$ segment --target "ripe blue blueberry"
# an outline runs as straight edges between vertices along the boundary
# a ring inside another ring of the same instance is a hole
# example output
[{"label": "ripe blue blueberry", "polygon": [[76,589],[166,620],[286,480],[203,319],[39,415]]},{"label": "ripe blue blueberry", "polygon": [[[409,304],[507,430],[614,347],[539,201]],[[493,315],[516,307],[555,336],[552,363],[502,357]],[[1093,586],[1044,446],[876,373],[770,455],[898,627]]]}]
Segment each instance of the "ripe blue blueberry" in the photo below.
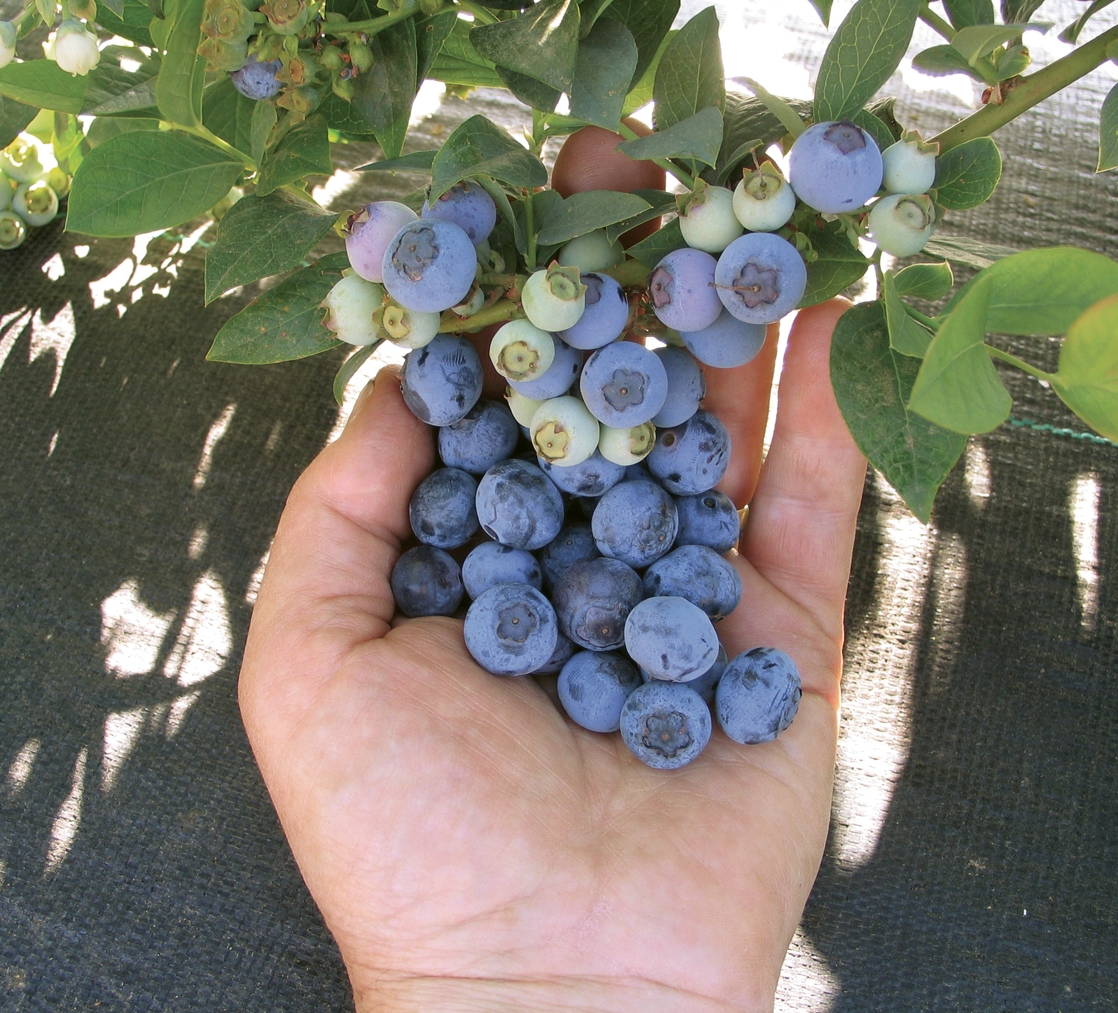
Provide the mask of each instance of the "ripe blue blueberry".
[{"label": "ripe blue blueberry", "polygon": [[747,322],[739,319],[724,308],[715,322],[703,330],[691,332],[680,332],[685,347],[700,363],[717,368],[733,368],[750,362],[762,348],[767,334],[766,324]]},{"label": "ripe blue blueberry", "polygon": [[280,59],[260,63],[255,57],[250,57],[249,62],[239,69],[230,73],[230,78],[235,89],[247,98],[258,101],[268,99],[279,93],[284,85],[276,79],[276,75],[283,67]]},{"label": "ripe blue blueberry", "polygon": [[516,392],[532,400],[542,401],[561,396],[567,393],[578,379],[582,366],[583,355],[581,351],[572,347],[561,341],[553,341],[554,357],[549,367],[537,379],[523,380],[510,379],[509,386]]},{"label": "ripe blue blueberry", "polygon": [[517,549],[493,541],[481,543],[471,550],[462,563],[462,580],[466,593],[472,599],[476,599],[489,588],[499,584],[516,583],[527,584],[537,589],[542,587],[542,571],[539,563],[531,553],[522,549]]},{"label": "ripe blue blueberry", "polygon": [[542,548],[538,553],[538,559],[546,585],[549,589],[577,562],[597,558],[600,554],[594,541],[589,523],[572,522],[564,525],[554,540]]},{"label": "ripe blue blueberry", "polygon": [[625,468],[604,458],[599,452],[596,452],[579,464],[567,467],[556,467],[542,458],[538,458],[539,465],[560,490],[569,494],[582,497],[599,497],[622,480],[625,474]]},{"label": "ripe blue blueberry", "polygon": [[650,481],[637,480],[621,482],[603,494],[594,510],[591,524],[596,543],[603,556],[618,559],[634,568],[643,568],[671,550],[679,525],[674,500],[660,486]]},{"label": "ripe blue blueberry", "polygon": [[514,676],[529,674],[549,662],[556,647],[558,630],[554,608],[536,588],[524,583],[498,584],[482,593],[468,608],[463,625],[463,635],[467,649],[480,666],[493,674]]},{"label": "ripe blue blueberry", "polygon": [[616,559],[600,557],[573,563],[557,580],[552,590],[552,599],[563,634],[580,646],[589,650],[602,651],[618,649],[625,643],[625,622],[630,612],[643,598],[641,579],[631,567]]},{"label": "ripe blue blueberry", "polygon": [[576,724],[591,731],[608,733],[619,730],[621,710],[630,693],[642,684],[639,671],[623,653],[614,651],[582,651],[573,655],[563,667],[557,685],[558,694],[566,712]]},{"label": "ripe blue blueberry", "polygon": [[452,616],[457,610],[464,594],[459,564],[443,550],[427,545],[419,545],[408,550],[399,557],[390,575],[390,585],[398,611],[409,617],[437,615]]},{"label": "ripe blue blueberry", "polygon": [[695,413],[706,393],[706,387],[702,369],[688,351],[671,345],[665,345],[654,352],[664,366],[668,381],[668,389],[663,408],[650,420],[658,427],[671,427],[682,424]]},{"label": "ripe blue blueberry", "polygon": [[476,475],[482,474],[494,465],[511,456],[519,440],[519,427],[505,403],[484,399],[473,406],[461,419],[438,429],[438,449],[441,460],[448,467],[458,468]]},{"label": "ripe blue blueberry", "polygon": [[720,725],[729,738],[744,745],[770,741],[791,724],[797,711],[802,692],[800,675],[795,664],[789,656],[774,648],[757,648],[738,655],[730,661],[723,672],[716,691],[715,711]]},{"label": "ripe blue blueberry", "polygon": [[476,480],[466,472],[455,468],[441,468],[434,471],[416,487],[409,504],[409,518],[413,532],[419,541],[443,549],[452,549],[463,545],[477,532],[478,522],[474,503],[477,486]]},{"label": "ripe blue blueberry", "polygon": [[345,230],[346,251],[351,265],[357,274],[368,281],[381,282],[383,278],[382,266],[385,250],[402,227],[417,219],[416,213],[405,205],[394,201],[377,201],[366,205],[359,211],[348,218]]},{"label": "ripe blue blueberry", "polygon": [[441,312],[462,302],[470,292],[477,271],[477,259],[474,247],[466,233],[454,223],[435,219],[419,219],[406,225],[399,231],[386,248],[382,262],[383,283],[388,292],[400,305],[410,309],[428,312]]},{"label": "ripe blue blueberry", "polygon": [[700,494],[677,497],[676,502],[679,520],[679,526],[675,546],[690,545],[705,545],[720,555],[729,551],[737,545],[740,532],[740,517],[733,503],[724,493],[712,489]]},{"label": "ripe blue blueberry", "polygon": [[655,680],[685,682],[706,672],[717,658],[719,642],[710,618],[697,606],[679,596],[658,596],[644,599],[630,611],[625,624],[625,647],[631,658]]},{"label": "ripe blue blueberry", "polygon": [[622,738],[629,750],[642,762],[655,769],[676,769],[694,760],[709,742],[712,728],[710,710],[700,695],[685,685],[673,683],[649,682],[633,690],[623,706],[619,721]]},{"label": "ripe blue blueberry", "polygon": [[[716,291],[721,302],[734,317],[748,323],[765,324],[777,321],[797,306],[806,289],[807,273],[804,261],[793,245],[774,233],[758,232],[744,235],[729,245],[718,260],[715,273]],[[691,332],[704,328],[686,327],[679,330]]]},{"label": "ripe blue blueberry", "polygon": [[510,459],[499,463],[487,471],[479,483],[475,503],[482,529],[493,539],[516,548],[532,550],[541,548],[555,538],[563,524],[564,506],[560,492],[547,476],[536,466],[520,459]]},{"label": "ripe blue blueberry", "polygon": [[613,428],[629,428],[650,421],[663,407],[668,392],[668,379],[662,362],[651,350],[633,342],[622,341],[611,343],[593,352],[584,364],[579,384],[583,400],[591,413],[602,423]]},{"label": "ripe blue blueberry", "polygon": [[556,646],[550,659],[538,669],[534,670],[533,675],[556,674],[560,673],[562,668],[578,649],[566,636],[559,632],[556,639]]},{"label": "ripe blue blueberry", "polygon": [[650,472],[673,495],[694,495],[711,489],[722,479],[729,464],[731,451],[730,436],[724,424],[710,412],[700,409],[683,425],[659,431],[656,444],[646,460]]},{"label": "ripe blue blueberry", "polygon": [[585,306],[583,313],[575,324],[559,332],[558,336],[566,343],[575,348],[586,350],[599,348],[617,339],[624,332],[629,316],[629,303],[619,282],[607,275],[595,273],[583,273],[580,278],[586,289],[584,298]]},{"label": "ripe blue blueberry", "polygon": [[[728,662],[727,652],[720,643],[718,653],[715,661],[708,670],[697,677],[687,681],[685,685],[690,689],[699,694],[709,707],[714,708],[716,687]],[[653,681],[647,672],[641,670],[642,678],[645,682]]]},{"label": "ripe blue blueberry", "polygon": [[425,201],[420,215],[424,218],[450,221],[462,228],[475,247],[486,241],[496,224],[497,213],[494,199],[476,182],[465,180],[455,184],[432,203]]},{"label": "ripe blue blueberry", "polygon": [[684,598],[700,608],[715,622],[724,618],[735,609],[742,595],[742,583],[737,571],[728,561],[708,547],[699,545],[681,545],[650,565],[643,575],[643,585],[647,596],[675,596]]},{"label": "ripe blue blueberry", "polygon": [[483,375],[480,359],[471,342],[461,335],[439,334],[429,343],[408,353],[405,357],[401,376],[401,389],[404,400],[413,413],[422,421],[435,426],[445,426],[462,419],[479,400],[482,391]]},{"label": "ripe blue blueberry", "polygon": [[797,138],[789,152],[789,182],[800,200],[818,212],[834,214],[857,210],[876,194],[882,183],[883,165],[881,154],[872,137],[850,121],[818,122],[809,127]]},{"label": "ripe blue blueberry", "polygon": [[721,309],[721,303],[714,287],[716,261],[712,255],[700,250],[684,248],[668,253],[659,263],[649,278],[648,289],[654,313],[667,326],[679,331],[701,330],[715,321]]}]

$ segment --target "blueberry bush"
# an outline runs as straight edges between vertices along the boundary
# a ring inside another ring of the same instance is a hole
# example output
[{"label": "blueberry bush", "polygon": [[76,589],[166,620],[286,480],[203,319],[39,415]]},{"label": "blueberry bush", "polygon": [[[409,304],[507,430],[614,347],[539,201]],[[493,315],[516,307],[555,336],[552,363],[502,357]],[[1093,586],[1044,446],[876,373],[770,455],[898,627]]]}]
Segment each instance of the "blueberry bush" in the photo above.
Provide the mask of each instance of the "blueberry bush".
[{"label": "blueberry bush", "polygon": [[[1044,0],[857,0],[831,35],[810,103],[782,99],[748,78],[745,91],[726,88],[713,6],[677,26],[680,0],[311,0],[33,0],[0,30],[0,249],[11,249],[64,210],[67,231],[113,238],[173,228],[210,213],[218,223],[205,263],[205,299],[281,275],[214,336],[209,359],[248,364],[284,362],[353,345],[334,385],[336,397],[382,340],[408,349],[401,384],[409,408],[439,431],[443,464],[411,502],[418,546],[402,555],[392,583],[405,615],[455,614],[468,591],[465,640],[480,664],[503,675],[571,669],[562,686],[594,727],[618,728],[646,763],[672,767],[693,757],[709,737],[708,700],[680,685],[726,667],[711,623],[737,604],[718,557],[735,541],[736,512],[715,489],[731,452],[722,422],[702,409],[703,369],[742,366],[760,351],[768,324],[848,290],[872,271],[877,297],[849,308],[835,330],[830,368],[837,401],[858,445],[922,520],[969,437],[1007,420],[1013,403],[993,360],[1038,377],[1099,435],[1118,441],[1118,262],[1072,246],[1018,251],[936,234],[945,217],[989,200],[1002,174],[995,130],[1118,54],[1118,26],[1091,33],[1110,0],[1094,0],[1060,35],[1074,49],[1032,74],[1027,36],[1057,27],[1036,17]],[[898,67],[920,19],[943,38],[913,61],[927,75],[966,75],[985,87],[980,109],[930,139],[906,128],[880,90]],[[465,119],[436,150],[405,150],[413,101],[429,79],[460,95],[480,86],[504,88],[532,110],[531,130],[520,140],[481,114]],[[672,176],[678,187],[558,192],[541,157],[545,142],[590,131],[608,138],[607,149]],[[362,170],[424,174],[430,182],[402,201],[379,201],[338,214],[315,204],[309,181],[332,173],[335,145],[374,139],[384,156]],[[716,710],[726,732],[743,743],[774,736],[793,716],[800,686],[781,658],[766,698],[744,699],[741,685],[766,685],[753,654],[728,662],[733,675]],[[1046,373],[989,341],[989,334],[1063,339],[1056,373]],[[1098,170],[1118,168],[1118,87],[1100,109]],[[482,399],[484,350],[508,385],[507,404]],[[448,550],[464,549],[479,528],[495,541],[474,548],[467,578]],[[39,57],[26,37],[44,25],[50,34]],[[345,239],[346,252],[321,253],[332,229]],[[627,117],[651,103],[652,131]],[[593,662],[575,650],[629,652]],[[832,0],[809,0],[826,26]],[[631,660],[657,685],[640,691]],[[659,338],[655,352],[627,336]]]}]

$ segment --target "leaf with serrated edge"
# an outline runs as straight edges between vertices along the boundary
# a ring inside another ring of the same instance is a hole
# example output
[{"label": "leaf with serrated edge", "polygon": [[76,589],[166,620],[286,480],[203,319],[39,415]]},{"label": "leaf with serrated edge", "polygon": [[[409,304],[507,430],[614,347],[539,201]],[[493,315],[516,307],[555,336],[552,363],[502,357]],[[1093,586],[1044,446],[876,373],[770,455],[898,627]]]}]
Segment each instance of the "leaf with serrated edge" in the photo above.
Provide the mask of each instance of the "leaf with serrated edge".
[{"label": "leaf with serrated edge", "polygon": [[839,294],[862,277],[871,264],[849,241],[844,233],[827,230],[811,233],[810,237],[818,258],[807,266],[807,284],[798,308],[815,305]]},{"label": "leaf with serrated edge", "polygon": [[332,171],[328,133],[324,118],[317,113],[291,129],[279,142],[266,159],[257,179],[257,193],[263,195],[271,192],[287,183],[297,181],[310,174],[330,175]]},{"label": "leaf with serrated edge", "polygon": [[610,130],[616,131],[637,59],[637,49],[632,35],[623,24],[608,18],[599,19],[587,36],[580,41],[570,97],[570,110],[571,116]]},{"label": "leaf with serrated edge", "polygon": [[722,112],[725,108],[725,89],[718,20],[714,7],[707,7],[688,21],[671,40],[659,62],[654,84],[655,122],[657,130],[663,130],[712,105]]},{"label": "leaf with serrated edge", "polygon": [[290,194],[278,191],[266,196],[251,195],[243,198],[228,211],[221,221],[216,242],[207,254],[205,262],[206,302],[210,302],[231,288],[284,272],[298,265],[330,230],[338,216]]},{"label": "leaf with serrated edge", "polygon": [[967,437],[939,427],[905,408],[919,367],[919,361],[891,351],[884,312],[879,302],[854,305],[837,322],[832,341],[830,361],[831,380],[838,405],[855,442],[874,467],[879,470],[920,520],[928,523],[935,494],[964,449]]},{"label": "leaf with serrated edge", "polygon": [[901,354],[922,359],[931,340],[930,332],[914,320],[905,310],[904,305],[896,290],[893,272],[889,271],[884,273],[884,301],[891,348]]},{"label": "leaf with serrated edge", "polygon": [[546,245],[557,245],[600,228],[622,221],[649,208],[648,203],[633,194],[604,190],[578,192],[565,199],[543,222],[539,234],[539,243]]},{"label": "leaf with serrated edge", "polygon": [[939,425],[959,433],[972,434],[988,432],[1004,422],[1012,409],[1012,400],[991,360],[985,344],[990,288],[988,280],[980,277],[943,323],[927,349],[908,403],[909,409]]},{"label": "leaf with serrated edge", "polygon": [[469,38],[479,55],[495,64],[540,81],[562,92],[569,92],[575,69],[579,36],[580,18],[577,0],[543,0],[513,19],[473,28]]},{"label": "leaf with serrated edge", "polygon": [[60,69],[54,61],[42,59],[9,64],[0,68],[0,94],[23,104],[74,114],[81,113],[88,78],[68,74]]},{"label": "leaf with serrated edge", "polygon": [[978,137],[951,149],[936,159],[936,175],[935,179],[936,203],[950,210],[964,210],[983,204],[993,193],[1000,179],[1002,167],[1002,159],[996,144],[990,137]]},{"label": "leaf with serrated edge", "polygon": [[289,361],[314,355],[342,344],[323,323],[325,312],[320,305],[349,264],[346,254],[342,252],[323,257],[313,265],[298,271],[279,284],[263,293],[225,323],[216,336],[207,356],[207,360],[246,364],[259,364]]},{"label": "leaf with serrated edge", "polygon": [[945,262],[914,264],[897,273],[894,280],[898,295],[930,301],[934,301],[948,294],[954,283],[954,275],[949,263]]},{"label": "leaf with serrated edge", "polygon": [[1100,301],[1087,309],[1069,328],[1060,351],[1058,372],[1050,378],[1054,388],[1061,398],[1081,419],[1106,438],[1118,442],[1118,343],[1114,340],[1118,331],[1118,293]]},{"label": "leaf with serrated edge", "polygon": [[170,228],[203,214],[225,196],[243,172],[243,166],[224,152],[210,144],[180,132],[142,130],[116,135],[88,153],[75,175],[68,203],[66,230],[104,237],[123,237]]},{"label": "leaf with serrated edge", "polygon": [[447,139],[433,161],[430,200],[435,200],[457,182],[471,175],[482,174],[488,175],[514,189],[544,186],[548,180],[547,171],[541,162],[501,128],[481,115],[475,115],[460,124]]},{"label": "leaf with serrated edge", "polygon": [[694,159],[712,167],[716,164],[723,135],[723,119],[718,109],[712,106],[666,128],[618,145],[618,150],[634,160],[661,158]]},{"label": "leaf with serrated edge", "polygon": [[921,6],[921,0],[858,0],[839,27],[825,51],[815,88],[814,117],[817,122],[847,119],[862,108],[896,70],[908,46]]}]

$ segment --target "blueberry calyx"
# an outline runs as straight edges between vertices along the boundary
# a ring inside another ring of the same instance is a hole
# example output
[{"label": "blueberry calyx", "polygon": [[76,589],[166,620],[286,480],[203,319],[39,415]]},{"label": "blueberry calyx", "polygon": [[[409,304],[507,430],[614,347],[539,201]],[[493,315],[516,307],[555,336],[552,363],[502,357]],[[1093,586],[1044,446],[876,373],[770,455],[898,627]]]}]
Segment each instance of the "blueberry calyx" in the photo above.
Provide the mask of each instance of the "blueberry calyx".
[{"label": "blueberry calyx", "polygon": [[411,281],[416,282],[423,280],[425,269],[433,263],[439,252],[434,230],[429,227],[421,227],[411,231],[406,244],[398,244],[392,255],[392,264]]},{"label": "blueberry calyx", "polygon": [[617,368],[613,374],[612,381],[601,388],[603,396],[612,407],[619,411],[643,402],[647,379],[643,374],[626,368]]},{"label": "blueberry calyx", "polygon": [[670,759],[689,747],[693,741],[688,728],[687,716],[677,711],[656,711],[646,718],[641,741],[644,746]]},{"label": "blueberry calyx", "polygon": [[735,278],[731,290],[738,293],[745,304],[752,309],[764,304],[772,304],[779,296],[776,270],[759,268],[753,263],[747,263]]},{"label": "blueberry calyx", "polygon": [[517,643],[523,643],[538,626],[538,620],[535,614],[521,601],[502,610],[498,614],[498,620],[496,631],[499,638]]},{"label": "blueberry calyx", "polygon": [[866,142],[862,130],[855,124],[849,121],[837,121],[827,128],[823,135],[824,140],[829,143],[842,154],[846,155],[866,147]]},{"label": "blueberry calyx", "polygon": [[649,279],[648,290],[653,306],[657,309],[663,308],[671,303],[670,287],[673,280],[672,274],[662,266],[658,266],[653,272]]}]

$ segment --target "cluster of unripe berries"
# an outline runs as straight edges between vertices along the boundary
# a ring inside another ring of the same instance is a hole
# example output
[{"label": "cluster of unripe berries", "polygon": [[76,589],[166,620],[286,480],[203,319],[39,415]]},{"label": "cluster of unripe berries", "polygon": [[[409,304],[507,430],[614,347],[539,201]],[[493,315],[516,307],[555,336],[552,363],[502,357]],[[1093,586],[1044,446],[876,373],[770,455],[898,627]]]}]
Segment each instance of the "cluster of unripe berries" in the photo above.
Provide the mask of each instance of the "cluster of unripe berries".
[{"label": "cluster of unripe berries", "polygon": [[25,239],[29,228],[46,225],[58,215],[60,195],[65,196],[69,189],[70,178],[63,170],[55,166],[48,169],[43,166],[38,145],[32,135],[22,134],[0,151],[0,250],[11,250],[21,245]]},{"label": "cluster of unripe berries", "polygon": [[738,237],[717,260],[703,249],[679,249],[658,264],[643,295],[666,326],[682,330],[685,347],[626,341],[635,319],[630,297],[606,270],[623,254],[600,234],[572,240],[549,267],[531,273],[518,289],[524,317],[508,321],[490,339],[489,359],[508,384],[505,402],[482,400],[482,359],[468,337],[440,331],[444,310],[469,317],[490,299],[479,284],[497,209],[485,189],[467,180],[415,213],[394,201],[370,204],[347,223],[347,248],[352,269],[326,298],[327,323],[342,339],[363,345],[385,336],[409,349],[402,372],[403,399],[418,418],[437,427],[441,465],[416,490],[410,505],[412,528],[420,544],[402,554],[391,576],[396,605],[405,616],[454,615],[468,595],[463,634],[467,649],[482,667],[499,675],[558,673],[558,697],[574,722],[597,732],[618,731],[634,754],[654,768],[675,768],[693,760],[710,740],[713,713],[728,736],[738,742],[767,742],[790,724],[800,699],[799,673],[786,654],[764,647],[728,660],[713,625],[738,606],[742,583],[724,554],[736,545],[740,521],[732,501],[715,489],[730,461],[730,437],[723,423],[700,407],[705,391],[703,365],[738,365],[758,354],[767,323],[790,311],[803,293],[804,265],[796,249],[780,237],[761,233]]}]

